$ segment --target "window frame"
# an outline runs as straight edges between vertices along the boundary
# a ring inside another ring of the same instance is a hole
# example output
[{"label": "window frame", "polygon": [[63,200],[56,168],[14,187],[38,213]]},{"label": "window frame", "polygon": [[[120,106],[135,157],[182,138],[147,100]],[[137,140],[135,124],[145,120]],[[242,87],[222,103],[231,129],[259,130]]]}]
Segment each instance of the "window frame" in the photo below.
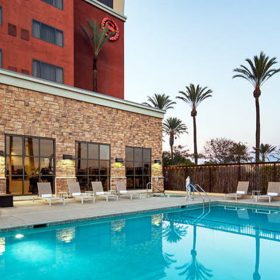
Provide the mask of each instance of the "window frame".
[{"label": "window frame", "polygon": [[1,48],[0,49],[0,68],[3,68],[3,52]]},{"label": "window frame", "polygon": [[[105,143],[94,142],[86,141],[77,141],[79,140],[75,141],[75,175],[77,179],[82,178],[86,179],[86,190],[91,190],[91,183],[90,178],[93,177],[98,177],[98,180],[102,181],[101,178],[106,178],[108,181],[107,186],[109,191],[111,187],[111,144]],[[86,173],[87,174],[83,175],[78,174],[78,161],[80,160],[86,160]],[[90,174],[89,169],[89,161],[98,161],[98,174]],[[102,146],[107,146],[109,149],[109,153],[108,158],[107,160],[101,159],[100,155],[101,147]],[[92,145],[90,144],[97,145],[98,147],[98,155],[97,157],[93,157],[89,155],[89,145]],[[86,144],[86,158],[81,156],[79,158],[78,153],[78,145],[81,144]],[[102,175],[100,171],[101,171],[101,162],[107,162],[109,167],[108,166],[108,171],[107,175]],[[83,186],[81,186],[82,190]]]},{"label": "window frame", "polygon": [[[145,180],[144,179],[144,178],[148,179],[148,182],[151,182],[152,172],[152,148],[139,147],[129,146],[125,146],[125,156],[126,154],[126,149],[128,148],[133,149],[133,159],[131,160],[127,160],[127,156],[125,159],[125,175],[127,179],[132,179],[133,181],[133,188],[131,189],[137,189],[138,186],[136,186],[136,178],[139,177],[137,178],[141,177],[142,181],[142,185],[140,189],[146,188],[146,185],[144,185]],[[144,170],[146,161],[144,159],[144,150],[149,150],[150,154],[149,163],[149,167],[148,174],[145,174]],[[135,150],[137,149],[141,149],[142,159],[141,161],[137,160],[135,160]],[[137,168],[136,164],[141,162],[142,174],[140,175],[135,172],[136,166]],[[128,165],[131,164],[132,162],[132,168],[131,166],[129,167],[133,169],[133,173],[132,175],[128,174]]]},{"label": "window frame", "polygon": [[[99,2],[107,7],[111,8],[112,10],[114,6],[114,1],[112,0],[98,0],[98,2]],[[110,3],[107,2],[110,1]]]},{"label": "window frame", "polygon": [[[56,1],[58,0],[51,0],[50,2],[47,0],[43,0],[41,1],[56,8],[62,11],[64,10],[64,0],[61,0],[61,6],[60,8],[58,4],[56,4]],[[50,3],[51,2],[53,3]]]},{"label": "window frame", "polygon": [[[32,36],[35,38],[43,41],[57,46],[63,48],[64,46],[64,33],[63,31],[52,26],[46,24],[35,19],[32,19]],[[52,30],[53,32],[54,37],[54,41],[47,40],[46,38],[42,38],[42,32],[45,31],[46,31],[46,29]],[[61,35],[62,37],[61,44],[59,44],[59,42],[57,39],[57,34],[63,34]],[[34,25],[39,25],[39,35],[36,34]]]},{"label": "window frame", "polygon": [[[53,82],[60,83],[60,84],[64,84],[64,68],[56,65],[51,64],[35,59],[33,59],[32,62],[32,76],[38,78]],[[42,64],[46,65],[44,66],[49,66],[55,69],[55,81],[51,80],[53,79],[47,79],[49,78],[42,77],[42,68],[41,70]],[[39,71],[40,75],[39,76],[35,76],[34,73],[34,63],[38,63],[39,65]],[[62,80],[61,82],[57,80],[57,69],[62,70]]]},{"label": "window frame", "polygon": [[[22,139],[21,148],[21,154],[12,155],[16,157],[21,157],[22,163],[22,174],[20,175],[14,175],[14,177],[21,178],[22,180],[22,194],[19,195],[29,195],[24,193],[24,185],[25,177],[29,177],[28,176],[25,172],[25,159],[31,157],[30,155],[26,155],[25,150],[25,140],[26,138],[30,138],[38,140],[38,154],[37,156],[33,156],[34,159],[39,159],[38,163],[39,165],[40,172],[38,175],[39,181],[41,180],[42,176],[49,177],[47,178],[52,178],[52,192],[55,193],[55,189],[56,167],[56,139],[54,138],[29,135],[15,134],[10,134],[8,133],[4,135],[5,155],[5,173],[6,181],[9,176],[7,172],[7,163],[8,159],[12,154],[9,153],[11,152],[7,152],[7,138],[10,137],[18,137]],[[42,155],[41,152],[41,140],[50,140],[52,141],[53,149],[53,174],[51,175],[42,175],[41,172],[41,159],[47,158],[48,157]],[[9,193],[9,184],[7,184],[6,187],[6,192]],[[30,194],[30,195],[34,195],[35,194]],[[13,176],[12,173],[11,176]]]},{"label": "window frame", "polygon": [[0,6],[0,26],[3,25],[3,9],[1,5]]}]

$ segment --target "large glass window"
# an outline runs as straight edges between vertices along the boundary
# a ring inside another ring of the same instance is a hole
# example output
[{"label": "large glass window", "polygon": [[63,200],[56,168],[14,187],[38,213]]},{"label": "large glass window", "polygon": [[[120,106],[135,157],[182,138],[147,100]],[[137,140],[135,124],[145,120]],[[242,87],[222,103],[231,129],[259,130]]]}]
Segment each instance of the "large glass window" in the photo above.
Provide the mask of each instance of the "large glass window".
[{"label": "large glass window", "polygon": [[55,143],[53,139],[24,136],[6,135],[5,138],[6,171],[7,187],[7,192],[17,195],[37,194],[37,182],[50,182],[54,191],[55,165]]},{"label": "large glass window", "polygon": [[3,66],[3,62],[2,53],[2,49],[0,49],[0,68],[4,67]]},{"label": "large glass window", "polygon": [[126,156],[125,160],[126,166],[127,188],[130,189],[142,189],[146,188],[147,183],[150,182],[151,178],[151,149],[147,148],[130,147],[126,147]]},{"label": "large glass window", "polygon": [[63,0],[42,0],[42,1],[55,7],[61,10],[63,10]]},{"label": "large glass window", "polygon": [[2,25],[3,21],[3,13],[1,5],[0,7],[0,25]]},{"label": "large glass window", "polygon": [[32,35],[37,38],[47,42],[55,44],[61,47],[63,46],[63,33],[62,31],[50,26],[35,20],[33,20],[32,23]]},{"label": "large glass window", "polygon": [[63,68],[53,65],[42,62],[37,60],[33,60],[32,67],[32,75],[36,77],[52,81],[59,83],[63,83],[64,81],[64,73]]},{"label": "large glass window", "polygon": [[111,8],[113,8],[113,0],[98,0],[98,1],[107,6]]},{"label": "large glass window", "polygon": [[104,144],[85,142],[76,142],[76,175],[79,182],[82,190],[91,190],[91,181],[101,181],[103,185],[104,190],[110,190],[110,145]]}]

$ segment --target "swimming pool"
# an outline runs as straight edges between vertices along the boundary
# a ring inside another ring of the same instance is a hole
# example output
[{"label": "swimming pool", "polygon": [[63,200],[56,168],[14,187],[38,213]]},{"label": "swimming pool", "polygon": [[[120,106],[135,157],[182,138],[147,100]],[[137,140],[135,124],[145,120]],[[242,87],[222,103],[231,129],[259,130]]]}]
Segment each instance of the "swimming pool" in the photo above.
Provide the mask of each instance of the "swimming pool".
[{"label": "swimming pool", "polygon": [[213,204],[209,207],[192,207],[188,208],[145,213],[134,215],[120,216],[110,219],[102,219],[95,221],[67,224],[42,228],[0,232],[0,270],[1,280],[8,279],[134,279],[217,279],[225,280],[264,279],[272,280],[279,279],[280,239],[280,208],[258,208],[228,204]]}]

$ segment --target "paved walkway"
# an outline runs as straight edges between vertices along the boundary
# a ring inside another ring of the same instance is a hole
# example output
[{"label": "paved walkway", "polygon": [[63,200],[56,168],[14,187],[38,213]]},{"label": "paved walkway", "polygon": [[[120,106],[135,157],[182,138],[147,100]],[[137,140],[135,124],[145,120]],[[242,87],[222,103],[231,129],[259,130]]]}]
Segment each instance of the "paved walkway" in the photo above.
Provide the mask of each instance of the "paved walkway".
[{"label": "paved walkway", "polygon": [[[13,229],[23,227],[29,227],[35,225],[49,223],[59,223],[65,221],[73,221],[83,219],[95,218],[135,212],[141,211],[154,210],[177,207],[201,203],[201,198],[197,197],[192,201],[188,201],[183,197],[148,197],[150,198],[135,199],[131,200],[127,199],[121,199],[118,201],[113,200],[108,202],[102,201],[97,201],[96,203],[86,202],[83,205],[79,202],[71,200],[68,201],[64,207],[61,203],[54,203],[51,207],[46,203],[42,201],[35,201],[33,204],[32,201],[16,201],[13,208],[0,208],[0,231],[3,230]],[[254,204],[253,199],[241,199],[237,202],[241,204]],[[280,206],[280,201],[274,201],[270,204],[263,202],[257,204],[260,205]],[[219,197],[212,196],[211,201],[225,201],[223,197],[219,196]],[[233,200],[226,200],[232,202],[236,202]]]}]

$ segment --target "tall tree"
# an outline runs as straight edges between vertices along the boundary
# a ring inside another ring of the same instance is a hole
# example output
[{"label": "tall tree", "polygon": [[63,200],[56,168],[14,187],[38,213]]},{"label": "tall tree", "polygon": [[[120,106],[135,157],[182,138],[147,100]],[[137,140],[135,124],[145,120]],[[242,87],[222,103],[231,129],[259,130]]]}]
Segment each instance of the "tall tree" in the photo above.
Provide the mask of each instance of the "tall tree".
[{"label": "tall tree", "polygon": [[191,160],[190,159],[190,155],[187,149],[186,151],[183,146],[179,145],[173,147],[173,160],[171,157],[171,153],[167,151],[164,151],[162,156],[163,160],[163,164],[164,166],[173,165],[191,165],[193,164]]},{"label": "tall tree", "polygon": [[[269,159],[269,155],[275,151],[276,150],[276,146],[273,146],[269,144],[265,144],[261,143],[260,146],[260,150],[259,148],[261,159],[261,161],[264,162],[267,160],[265,159]],[[256,150],[255,146],[253,149],[256,151]]]},{"label": "tall tree", "polygon": [[85,36],[88,40],[92,49],[93,57],[93,89],[94,91],[98,91],[97,82],[97,66],[98,58],[99,54],[103,47],[109,39],[113,34],[112,32],[109,32],[107,24],[104,28],[99,27],[99,24],[94,20],[89,20],[87,26],[81,26],[81,28]]},{"label": "tall tree", "polygon": [[204,148],[206,160],[207,158],[210,163],[213,163],[220,164],[225,163],[236,163],[247,162],[251,160],[248,147],[246,144],[239,142],[238,143],[226,138],[215,138],[217,139],[212,139],[205,144]]},{"label": "tall tree", "polygon": [[197,129],[196,124],[197,108],[200,103],[207,98],[211,97],[212,90],[207,88],[208,87],[202,87],[199,85],[195,86],[194,84],[190,84],[189,86],[186,86],[186,92],[182,91],[178,91],[182,95],[175,97],[182,100],[191,106],[192,110],[191,111],[191,116],[193,119],[193,132],[194,150],[194,154],[195,164],[199,163],[198,162],[197,140]]},{"label": "tall tree", "polygon": [[175,117],[171,117],[167,119],[166,119],[163,124],[163,132],[167,135],[169,135],[169,142],[171,154],[171,159],[173,159],[173,149],[175,138],[182,134],[187,133],[187,126],[179,119]]},{"label": "tall tree", "polygon": [[152,107],[163,110],[173,109],[174,107],[172,106],[176,104],[176,102],[171,100],[169,96],[164,94],[154,94],[152,97],[148,96],[148,100],[149,101],[142,103],[147,106]]},{"label": "tall tree", "polygon": [[256,141],[255,150],[256,151],[255,156],[255,161],[259,163],[260,157],[260,111],[259,98],[261,94],[261,87],[267,80],[280,71],[280,68],[277,69],[273,67],[277,62],[275,57],[271,58],[268,56],[266,56],[264,52],[261,52],[259,56],[254,56],[253,60],[248,58],[245,60],[248,64],[248,66],[240,65],[240,67],[233,70],[236,74],[232,78],[242,78],[248,81],[252,84],[254,88],[253,95],[255,99],[256,117],[256,133],[255,137]]}]

